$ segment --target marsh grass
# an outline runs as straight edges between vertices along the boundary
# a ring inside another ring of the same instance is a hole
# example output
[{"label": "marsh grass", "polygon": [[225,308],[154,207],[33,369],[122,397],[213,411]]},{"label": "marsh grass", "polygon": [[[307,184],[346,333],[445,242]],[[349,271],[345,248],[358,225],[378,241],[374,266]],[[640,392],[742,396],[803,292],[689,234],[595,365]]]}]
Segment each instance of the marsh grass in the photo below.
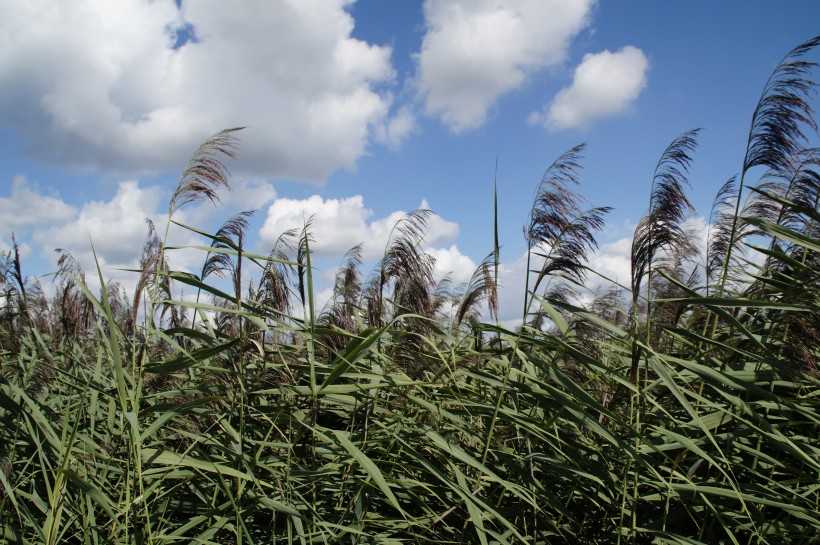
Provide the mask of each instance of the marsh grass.
[{"label": "marsh grass", "polygon": [[[3,262],[0,337],[0,541],[11,543],[350,543],[548,543],[811,544],[820,538],[820,374],[817,367],[820,294],[820,182],[816,152],[804,135],[814,122],[808,102],[810,65],[797,59],[817,45],[817,38],[792,51],[770,80],[754,118],[741,182],[725,187],[718,200],[715,235],[700,280],[682,260],[694,260],[682,223],[689,205],[683,190],[697,132],[676,139],[658,164],[647,215],[635,235],[632,295],[615,286],[586,307],[572,295],[589,272],[586,262],[607,209],[587,206],[575,191],[581,148],[573,148],[553,165],[537,189],[529,226],[531,282],[521,327],[513,331],[479,320],[481,303],[497,315],[498,241],[465,288],[447,291],[433,283],[431,258],[420,249],[428,211],[414,212],[397,225],[380,263],[369,277],[360,273],[360,251],[350,251],[336,280],[333,301],[322,313],[315,308],[310,227],[284,234],[268,256],[245,250],[246,213],[233,217],[214,235],[183,225],[207,239],[200,276],[171,269],[172,252],[150,227],[133,298],[98,276],[102,291],[93,295],[75,261],[62,254],[56,297],[49,303],[23,275],[16,246]],[[168,210],[196,200],[213,200],[230,183],[222,159],[235,155],[234,131],[224,131],[203,144],[187,167]],[[752,195],[759,205],[744,207],[751,167],[763,164],[770,168]],[[201,293],[194,303],[175,299],[172,282]],[[741,250],[764,253],[762,265],[738,259]],[[441,313],[442,301],[455,298],[453,318]],[[211,279],[220,274],[231,280],[227,292]]]}]

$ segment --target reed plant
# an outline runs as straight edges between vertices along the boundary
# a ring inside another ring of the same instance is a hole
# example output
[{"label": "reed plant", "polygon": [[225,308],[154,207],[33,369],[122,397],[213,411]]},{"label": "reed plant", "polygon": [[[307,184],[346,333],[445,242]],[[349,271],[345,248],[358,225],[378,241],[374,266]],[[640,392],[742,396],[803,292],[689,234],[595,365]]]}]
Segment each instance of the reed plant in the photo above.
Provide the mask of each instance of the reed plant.
[{"label": "reed plant", "polygon": [[[801,59],[820,43],[817,37],[794,49],[774,72],[754,113],[742,174],[719,194],[706,259],[701,263],[683,223],[690,208],[685,192],[687,167],[695,159],[696,130],[681,135],[665,151],[649,184],[649,207],[634,236],[632,286],[613,286],[585,305],[579,295],[591,271],[586,260],[608,208],[588,206],[576,191],[583,147],[573,148],[555,162],[538,185],[529,224],[528,284],[521,327],[509,330],[497,324],[499,238],[466,287],[452,290],[433,282],[431,257],[421,249],[429,211],[414,211],[399,223],[372,274],[363,275],[360,248],[352,249],[339,270],[331,303],[323,310],[315,307],[310,225],[284,234],[267,255],[245,248],[248,212],[232,218],[214,234],[182,224],[205,239],[199,276],[172,269],[174,249],[166,243],[174,212],[191,201],[219,199],[217,190],[231,187],[224,160],[236,153],[235,131],[223,131],[204,143],[187,166],[172,200],[164,238],[150,225],[133,296],[93,271],[103,289],[93,294],[75,260],[63,252],[51,301],[24,275],[16,245],[0,264],[0,542],[21,544],[322,543],[528,543],[811,544],[820,541],[820,374],[817,367],[820,296],[820,173],[810,101],[812,65]],[[192,302],[178,297],[177,285],[201,294]]]}]

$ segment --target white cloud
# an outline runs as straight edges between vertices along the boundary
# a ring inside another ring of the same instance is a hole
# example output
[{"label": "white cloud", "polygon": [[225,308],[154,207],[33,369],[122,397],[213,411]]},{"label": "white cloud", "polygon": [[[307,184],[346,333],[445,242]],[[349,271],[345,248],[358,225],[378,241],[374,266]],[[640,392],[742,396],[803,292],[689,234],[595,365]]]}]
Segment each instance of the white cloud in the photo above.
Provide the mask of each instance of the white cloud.
[{"label": "white cloud", "polygon": [[109,202],[93,201],[84,203],[78,214],[72,220],[56,226],[38,229],[34,234],[34,239],[48,253],[57,248],[65,249],[79,259],[84,266],[93,265],[91,257],[91,243],[103,265],[132,265],[139,257],[139,253],[147,233],[146,217],[157,221],[161,218],[156,211],[162,196],[162,190],[157,186],[141,189],[136,181],[120,182],[117,192]]},{"label": "white cloud", "polygon": [[450,280],[455,287],[469,282],[478,265],[469,257],[461,253],[456,245],[453,244],[446,248],[427,248],[425,251],[435,259],[434,277],[437,281],[449,275]]},{"label": "white cloud", "polygon": [[523,312],[525,285],[527,267],[526,252],[514,260],[499,263],[498,295],[499,301],[499,320],[506,328],[513,328],[520,325]]},{"label": "white cloud", "polygon": [[[606,291],[613,281],[629,288],[631,281],[631,254],[634,226],[630,226],[628,235],[601,244],[598,250],[590,254],[589,267],[600,275],[589,273],[585,284],[589,291],[599,293]],[[685,222],[684,229],[688,232],[697,249],[697,254],[687,268],[689,270],[704,259],[708,229],[708,219],[698,215],[694,215]],[[623,230],[616,226],[607,227],[606,232],[617,232]]]},{"label": "white cloud", "polygon": [[10,195],[6,197],[0,197],[0,252],[5,253],[13,247],[12,234],[17,241],[21,258],[25,258],[32,254],[32,247],[24,241],[28,234],[30,229],[40,226],[58,224],[71,218],[76,213],[76,209],[64,202],[56,195],[45,195],[40,193],[36,187],[31,187],[24,176],[16,176],[12,182]]},{"label": "white cloud", "polygon": [[233,191],[230,197],[221,199],[226,206],[238,206],[244,209],[251,209],[263,206],[275,198],[277,194],[272,184],[268,182],[260,180],[254,180],[234,179],[232,181]]},{"label": "white cloud", "polygon": [[24,176],[18,176],[13,179],[10,197],[0,197],[0,237],[10,236],[10,231],[17,227],[50,224],[67,220],[75,214],[76,210],[55,195],[50,196],[39,193],[36,188],[31,188]]},{"label": "white cloud", "polygon": [[[588,267],[599,274],[589,272],[584,282],[584,289],[579,291],[582,306],[591,303],[595,296],[603,294],[613,286],[614,281],[629,290],[631,282],[631,251],[634,226],[627,223],[623,225],[608,225],[602,232],[613,234],[617,237],[601,243],[597,250],[589,254]],[[505,327],[514,328],[520,325],[523,311],[526,270],[526,252],[514,260],[502,262],[499,267],[499,284],[500,320]],[[692,216],[685,224],[701,254],[687,267],[691,268],[702,262],[708,227],[708,220],[701,216]],[[536,270],[541,264],[537,263],[530,267]],[[543,284],[539,290],[543,295],[545,286]]]},{"label": "white cloud", "polygon": [[572,84],[558,93],[545,114],[533,114],[530,118],[530,122],[541,122],[552,129],[584,128],[596,120],[614,116],[628,109],[646,85],[649,63],[647,58],[641,50],[633,46],[627,46],[614,53],[607,50],[599,53],[585,55],[580,65],[576,68]]},{"label": "white cloud", "polygon": [[[630,258],[632,237],[629,235],[601,244],[598,250],[589,255],[589,267],[600,274],[588,273],[584,284],[586,289],[581,291],[582,304],[591,302],[594,293],[604,293],[612,285],[610,281],[616,281],[629,287],[631,272]],[[499,293],[500,321],[507,328],[520,327],[524,308],[524,299],[527,265],[526,252],[514,260],[502,262],[499,267]],[[543,295],[547,285],[545,280],[539,288],[540,295]],[[622,231],[618,226],[608,226],[607,231]],[[538,269],[540,262],[531,264],[531,269]],[[533,312],[537,307],[537,302],[532,307]]]},{"label": "white cloud", "polygon": [[[204,138],[225,127],[248,126],[242,135],[241,168],[254,174],[321,181],[337,168],[353,168],[358,158],[365,154],[379,127],[388,126],[397,139],[409,124],[405,113],[391,120],[389,93],[376,89],[394,81],[390,47],[369,44],[350,36],[355,22],[345,9],[351,0],[304,1],[282,0],[250,0],[239,4],[214,0],[185,1],[179,9],[173,0],[80,0],[68,3],[57,0],[32,0],[25,2],[4,2],[0,30],[0,127],[10,128],[24,138],[30,156],[63,166],[93,167],[128,173],[181,168],[186,157]],[[178,30],[188,24],[197,38],[174,50]]]},{"label": "white cloud", "polygon": [[232,192],[220,192],[221,205],[216,207],[200,207],[210,213],[215,212],[222,216],[240,211],[251,210],[259,210],[265,206],[277,196],[277,192],[272,184],[264,180],[239,178],[231,179]]},{"label": "white cloud", "polygon": [[439,116],[455,132],[479,127],[485,122],[488,110],[501,95],[520,87],[530,73],[559,63],[564,59],[571,39],[587,25],[594,0],[511,0],[504,2],[489,0],[427,0],[423,6],[427,29],[417,58],[419,91],[425,97],[427,114]]},{"label": "white cloud", "polygon": [[384,144],[389,148],[394,150],[400,147],[406,140],[410,136],[419,130],[416,119],[411,110],[407,107],[403,107],[391,118],[381,125],[376,128],[375,136],[378,141]]},{"label": "white cloud", "polygon": [[[345,253],[358,244],[362,244],[362,273],[364,278],[374,271],[374,265],[381,259],[396,224],[407,214],[403,211],[395,211],[381,218],[375,218],[372,210],[365,207],[363,197],[358,195],[342,199],[326,199],[316,195],[305,199],[278,199],[271,204],[259,235],[263,247],[269,250],[283,232],[289,229],[301,229],[307,220],[312,218],[310,231],[313,237],[311,248],[315,254],[312,263],[315,269],[314,286],[318,310],[332,297],[334,280]],[[433,213],[428,218],[422,250],[432,256],[435,261],[433,273],[435,280],[439,281],[449,274],[453,286],[468,282],[476,267],[475,261],[463,254],[453,242],[458,234],[458,225]],[[420,204],[419,209],[430,209],[429,203],[424,199]]]},{"label": "white cloud", "polygon": [[602,244],[597,251],[590,255],[589,267],[599,275],[588,273],[586,285],[591,291],[596,292],[604,291],[611,286],[611,281],[629,287],[631,279],[631,259],[632,235],[608,243]]},{"label": "white cloud", "polygon": [[[31,191],[27,188],[22,189],[31,203],[41,203],[34,207],[28,221],[37,224],[28,240],[50,264],[50,271],[56,270],[57,255],[53,250],[62,248],[74,257],[86,274],[86,280],[93,293],[100,288],[95,268],[99,265],[106,280],[112,279],[121,283],[129,294],[134,291],[139,275],[125,269],[137,269],[148,230],[147,220],[151,220],[162,238],[167,222],[167,195],[165,189],[159,186],[141,187],[137,181],[124,181],[119,183],[117,191],[109,201],[87,201],[77,209],[68,205],[57,196],[47,197]],[[168,250],[166,257],[174,270],[199,273],[205,255],[204,251],[188,248]],[[171,225],[167,242],[171,247],[182,247],[194,245],[206,246],[210,243],[191,231]],[[200,225],[200,221],[211,214],[214,207],[207,202],[197,206],[190,206],[175,213],[174,219],[185,224]],[[48,222],[37,218],[37,206],[50,208],[56,212]],[[5,199],[0,199],[1,210]]]},{"label": "white cloud", "polygon": [[[300,230],[307,220],[312,218],[311,231],[315,240],[311,248],[321,256],[341,256],[355,245],[363,243],[363,259],[375,259],[382,256],[394,225],[405,215],[405,211],[396,211],[383,218],[372,219],[373,211],[365,207],[363,197],[358,195],[342,199],[326,199],[315,195],[306,199],[277,199],[268,207],[267,215],[259,234],[262,242],[270,247],[284,231],[295,228]],[[432,247],[452,241],[458,235],[458,225],[433,214],[428,220],[426,244]],[[427,203],[422,201],[421,208],[427,208]]]}]

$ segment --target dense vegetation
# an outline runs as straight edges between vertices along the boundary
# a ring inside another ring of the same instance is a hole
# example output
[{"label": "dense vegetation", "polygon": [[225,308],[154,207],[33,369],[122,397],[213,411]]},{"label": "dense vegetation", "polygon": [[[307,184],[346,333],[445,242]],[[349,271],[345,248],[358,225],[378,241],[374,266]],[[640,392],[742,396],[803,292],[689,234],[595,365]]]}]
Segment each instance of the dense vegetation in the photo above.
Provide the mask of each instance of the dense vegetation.
[{"label": "dense vegetation", "polygon": [[[687,173],[697,142],[697,130],[675,139],[657,163],[645,214],[634,235],[631,285],[615,286],[583,305],[583,283],[593,272],[585,265],[608,209],[587,207],[576,186],[582,146],[566,152],[547,170],[537,190],[527,228],[531,269],[521,328],[496,326],[498,243],[464,288],[434,283],[431,257],[421,250],[428,211],[416,211],[397,224],[375,272],[362,274],[359,248],[351,249],[337,276],[334,299],[320,312],[314,303],[310,227],[283,234],[268,256],[245,251],[248,213],[235,216],[214,234],[204,233],[203,266],[197,275],[172,270],[174,249],[164,243],[175,212],[192,201],[214,199],[231,184],[222,160],[235,152],[235,131],[223,131],[205,142],[188,163],[169,206],[169,224],[158,231],[150,226],[133,295],[93,271],[105,288],[94,294],[72,255],[61,253],[54,298],[46,298],[35,280],[24,277],[16,248],[1,263],[0,354],[0,541],[11,543],[711,543],[817,543],[820,536],[820,375],[816,361],[820,350],[820,158],[812,141],[818,134],[810,105],[814,84],[805,54],[820,44],[818,37],[791,51],[768,80],[753,118],[741,173],[724,184],[715,202],[705,258],[687,231]],[[175,299],[180,287],[199,293],[195,302]]]}]

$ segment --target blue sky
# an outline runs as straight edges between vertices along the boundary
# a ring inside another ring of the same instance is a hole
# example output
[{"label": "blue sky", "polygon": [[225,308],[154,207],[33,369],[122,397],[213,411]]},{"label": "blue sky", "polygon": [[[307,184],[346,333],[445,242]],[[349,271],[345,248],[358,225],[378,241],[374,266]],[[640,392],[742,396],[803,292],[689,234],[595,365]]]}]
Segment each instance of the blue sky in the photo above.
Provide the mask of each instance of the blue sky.
[{"label": "blue sky", "polygon": [[[0,248],[8,249],[13,231],[24,252],[26,272],[38,275],[54,270],[54,247],[66,248],[91,268],[90,238],[108,275],[129,284],[129,277],[117,269],[133,266],[145,235],[145,217],[164,226],[168,199],[188,156],[204,138],[223,128],[244,125],[239,159],[230,164],[236,190],[220,207],[190,206],[177,219],[211,229],[239,210],[258,209],[252,221],[252,246],[265,253],[280,232],[313,213],[324,293],[333,268],[348,248],[363,241],[367,258],[379,255],[393,222],[405,212],[426,204],[435,212],[428,237],[429,251],[438,259],[439,273],[452,269],[454,282],[464,281],[492,247],[493,181],[498,161],[499,217],[508,317],[517,316],[525,246],[522,232],[537,184],[545,168],[567,148],[587,141],[581,191],[596,205],[613,206],[594,266],[625,280],[629,232],[645,210],[654,165],[668,143],[689,128],[704,127],[691,175],[692,201],[706,216],[717,188],[741,167],[751,114],[768,75],[787,51],[820,31],[820,3],[813,0],[774,3],[761,1],[679,2],[591,0],[423,1],[402,0],[216,1],[0,0],[0,233]],[[174,265],[195,271],[200,254],[179,252]],[[174,243],[197,243],[189,233],[176,232]]]}]

